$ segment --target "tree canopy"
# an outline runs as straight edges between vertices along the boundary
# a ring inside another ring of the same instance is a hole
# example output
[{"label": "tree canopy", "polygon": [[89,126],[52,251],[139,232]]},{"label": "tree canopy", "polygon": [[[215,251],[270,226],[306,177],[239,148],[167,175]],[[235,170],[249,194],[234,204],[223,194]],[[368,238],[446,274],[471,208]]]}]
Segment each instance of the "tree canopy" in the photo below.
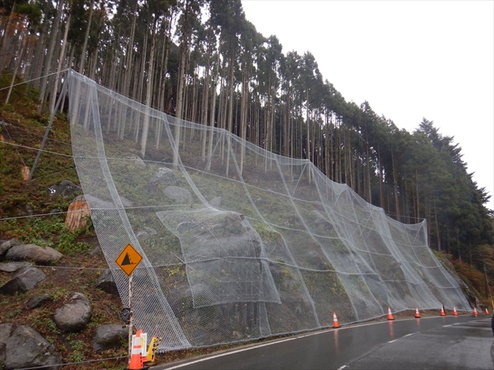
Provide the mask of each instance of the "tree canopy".
[{"label": "tree canopy", "polygon": [[[3,74],[23,77],[42,93],[40,99],[44,101],[57,94],[61,86],[55,80],[60,69],[73,68],[115,91],[180,118],[226,129],[267,150],[290,157],[309,159],[332,180],[346,183],[364,199],[382,208],[391,216],[402,222],[414,223],[427,218],[430,246],[472,262],[478,257],[480,246],[493,243],[492,216],[484,205],[491,197],[474,182],[462,158],[461,148],[452,137],[443,136],[430,120],[424,118],[413,133],[399,129],[393,121],[375,113],[369,102],[347,102],[334,86],[321,75],[315,56],[308,51],[302,55],[293,50],[284,54],[282,45],[275,35],[263,36],[245,17],[240,0],[158,0],[139,2],[132,0],[59,0],[54,2],[3,1],[0,22],[1,41],[0,69]],[[141,156],[146,156],[147,148],[141,147]],[[204,145],[203,154],[209,149]]]}]

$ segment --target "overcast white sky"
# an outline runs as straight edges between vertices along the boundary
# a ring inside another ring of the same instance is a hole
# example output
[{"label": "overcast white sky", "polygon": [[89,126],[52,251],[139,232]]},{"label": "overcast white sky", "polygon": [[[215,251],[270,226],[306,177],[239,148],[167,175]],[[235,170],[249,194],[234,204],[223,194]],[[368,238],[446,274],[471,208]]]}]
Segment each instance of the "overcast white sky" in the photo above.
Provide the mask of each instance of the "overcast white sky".
[{"label": "overcast white sky", "polygon": [[283,54],[295,49],[300,54],[309,51],[314,55],[324,78],[331,82],[347,101],[353,101],[359,105],[366,100],[377,114],[393,120],[397,126],[411,132],[417,129],[423,117],[433,122],[443,136],[454,136],[454,142],[460,145],[469,172],[475,172],[473,179],[480,188],[485,187],[492,198],[486,207],[494,210],[494,0],[474,1],[404,1],[400,0],[376,1],[241,0],[247,19],[265,36],[276,35],[283,46]]}]

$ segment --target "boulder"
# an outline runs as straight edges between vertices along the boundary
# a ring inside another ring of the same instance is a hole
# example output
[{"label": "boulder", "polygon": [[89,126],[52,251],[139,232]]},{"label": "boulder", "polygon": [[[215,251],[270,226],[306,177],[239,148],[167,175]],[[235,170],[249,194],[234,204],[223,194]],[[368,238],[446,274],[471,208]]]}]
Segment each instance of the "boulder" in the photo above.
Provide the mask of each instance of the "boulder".
[{"label": "boulder", "polygon": [[30,205],[28,204],[15,204],[10,208],[11,216],[14,217],[21,217],[30,216],[34,215],[34,211]]},{"label": "boulder", "polygon": [[123,206],[126,207],[131,207],[135,204],[132,201],[124,197],[120,196],[120,200]]},{"label": "boulder", "polygon": [[136,235],[139,241],[144,241],[156,235],[157,235],[157,231],[153,228],[145,226],[141,229],[139,229]]},{"label": "boulder", "polygon": [[92,307],[87,297],[83,293],[75,292],[71,294],[68,302],[61,307],[57,308],[54,315],[54,320],[58,328],[66,332],[76,332],[82,330],[90,320],[92,312]]},{"label": "boulder", "polygon": [[128,162],[130,165],[131,168],[133,164],[134,165],[142,168],[146,166],[146,164],[142,158],[137,155],[131,155],[124,158],[129,161]]},{"label": "boulder", "polygon": [[104,209],[107,208],[111,209],[115,207],[113,203],[114,202],[104,200],[92,195],[87,194],[83,196],[85,197],[84,198],[88,203],[91,209],[98,208]]},{"label": "boulder", "polygon": [[38,264],[49,264],[54,263],[61,259],[63,256],[61,253],[50,247],[43,247],[33,244],[20,244],[12,247],[8,250],[5,256],[5,260],[16,261],[32,261]]},{"label": "boulder", "polygon": [[221,197],[215,197],[209,201],[209,205],[216,208],[220,208],[221,206]]},{"label": "boulder", "polygon": [[0,245],[0,256],[4,255],[12,246],[19,245],[21,244],[18,240],[14,238],[7,241],[2,242]]},{"label": "boulder", "polygon": [[[112,200],[108,200],[94,196],[89,194],[85,194],[85,195],[74,198],[74,200],[85,200],[89,206],[90,209],[96,209],[94,208],[103,209],[114,209],[115,205]],[[120,201],[124,207],[132,207],[134,203],[130,200],[124,197],[120,196]]]},{"label": "boulder", "polygon": [[55,350],[54,346],[45,339],[35,330],[29,326],[12,323],[0,323],[0,368],[5,369],[34,368],[53,369],[59,369],[60,367],[54,365],[61,364],[61,357]]},{"label": "boulder", "polygon": [[79,186],[68,180],[62,180],[59,184],[53,185],[47,188],[51,196],[59,196],[68,197],[73,195],[76,193],[82,192],[82,190]]},{"label": "boulder", "polygon": [[96,287],[110,294],[114,294],[114,295],[118,296],[118,290],[114,279],[110,269],[105,269],[98,279],[97,284],[96,282]]},{"label": "boulder", "polygon": [[3,272],[15,272],[21,269],[22,268],[32,266],[32,264],[28,262],[9,262],[5,263],[0,263],[0,271]]},{"label": "boulder", "polygon": [[191,193],[186,189],[176,186],[168,186],[164,191],[164,195],[176,203],[181,204],[192,204],[193,202],[193,198]]},{"label": "boulder", "polygon": [[97,331],[93,339],[93,347],[96,353],[100,353],[103,351],[113,348],[120,348],[124,342],[128,344],[128,339],[129,331],[127,327],[117,324],[109,324],[98,327]]},{"label": "boulder", "polygon": [[32,309],[36,308],[40,306],[49,300],[50,300],[50,298],[48,294],[40,294],[42,295],[37,295],[32,297],[27,301],[26,306],[28,309]]},{"label": "boulder", "polygon": [[90,255],[95,256],[99,255],[102,258],[104,258],[104,256],[100,245],[97,245],[91,250]]},{"label": "boulder", "polygon": [[4,294],[13,295],[17,293],[23,293],[32,289],[40,282],[46,279],[46,275],[40,270],[36,268],[32,267],[24,267],[15,274],[11,280],[10,280],[1,287],[0,288],[0,293]]},{"label": "boulder", "polygon": [[177,181],[176,175],[172,169],[166,168],[162,167],[164,168],[159,168],[154,174],[149,181],[149,184],[158,184],[176,185]]}]

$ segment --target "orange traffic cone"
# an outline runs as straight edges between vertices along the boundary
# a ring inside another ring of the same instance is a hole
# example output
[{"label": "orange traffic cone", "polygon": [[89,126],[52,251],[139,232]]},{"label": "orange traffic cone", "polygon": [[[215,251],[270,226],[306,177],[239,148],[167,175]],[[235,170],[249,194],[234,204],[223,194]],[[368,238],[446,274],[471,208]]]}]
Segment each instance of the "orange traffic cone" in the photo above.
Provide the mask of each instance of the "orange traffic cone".
[{"label": "orange traffic cone", "polygon": [[455,306],[453,309],[453,314],[454,316],[458,316],[458,314]]},{"label": "orange traffic cone", "polygon": [[441,306],[440,315],[441,316],[446,316],[443,306]]},{"label": "orange traffic cone", "polygon": [[389,306],[388,307],[388,312],[387,319],[390,320],[394,320],[394,318],[391,312],[391,310]]},{"label": "orange traffic cone", "polygon": [[333,312],[333,328],[339,328],[340,326],[338,322],[338,320],[335,312]]},{"label": "orange traffic cone", "polygon": [[478,316],[478,312],[476,308],[474,306],[474,316],[477,317]]},{"label": "orange traffic cone", "polygon": [[417,307],[415,313],[415,318],[420,318],[421,317],[419,311]]},{"label": "orange traffic cone", "polygon": [[489,315],[489,312],[487,306],[485,309],[485,314],[488,315]]},{"label": "orange traffic cone", "polygon": [[131,356],[128,369],[131,370],[140,370],[144,368],[144,366],[142,356],[141,339],[140,335],[142,334],[142,329],[141,329],[136,332],[136,333],[135,337],[132,342],[133,348],[132,346]]}]

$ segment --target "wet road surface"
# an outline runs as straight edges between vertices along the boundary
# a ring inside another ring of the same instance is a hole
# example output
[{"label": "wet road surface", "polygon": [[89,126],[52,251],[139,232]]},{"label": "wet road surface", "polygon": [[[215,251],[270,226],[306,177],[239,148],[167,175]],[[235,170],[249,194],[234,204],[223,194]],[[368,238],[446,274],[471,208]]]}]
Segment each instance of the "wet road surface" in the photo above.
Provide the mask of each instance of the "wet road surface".
[{"label": "wet road surface", "polygon": [[493,370],[494,366],[491,356],[491,348],[494,344],[492,331],[490,325],[491,316],[483,316],[459,315],[461,316],[429,317],[419,319],[386,321],[370,323],[306,334],[275,341],[270,341],[183,362],[154,366],[153,369],[213,370],[265,370],[273,370],[362,369],[452,369]]}]

